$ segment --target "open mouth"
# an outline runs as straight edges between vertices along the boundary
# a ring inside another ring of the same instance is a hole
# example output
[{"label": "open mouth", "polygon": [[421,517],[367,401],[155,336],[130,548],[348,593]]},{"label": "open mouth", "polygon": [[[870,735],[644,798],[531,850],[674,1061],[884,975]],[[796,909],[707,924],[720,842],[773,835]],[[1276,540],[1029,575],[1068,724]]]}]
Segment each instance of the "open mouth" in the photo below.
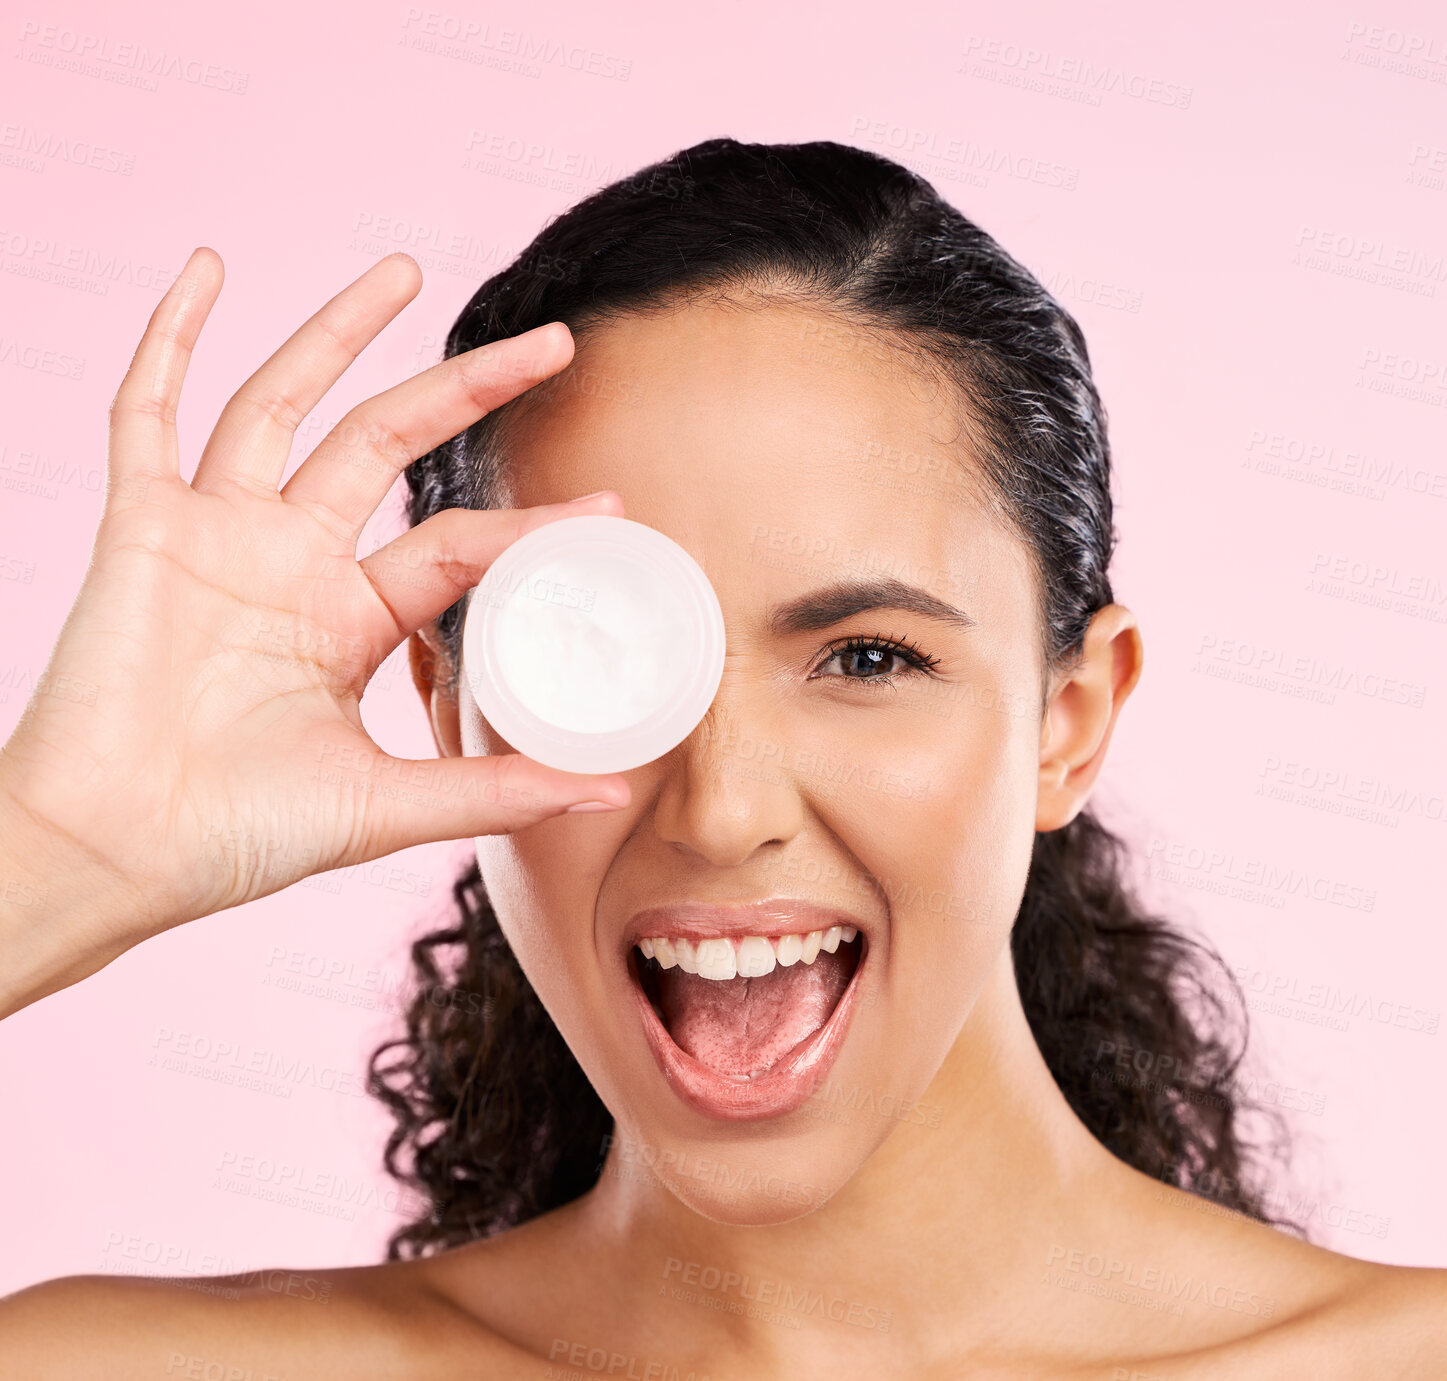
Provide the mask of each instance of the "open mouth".
[{"label": "open mouth", "polygon": [[692,938],[661,936],[645,938],[631,948],[628,967],[650,1041],[667,1077],[695,1107],[714,1116],[751,1117],[778,1114],[804,1102],[832,1063],[844,1034],[866,948],[865,936],[853,926],[836,925],[825,929],[772,936]]}]

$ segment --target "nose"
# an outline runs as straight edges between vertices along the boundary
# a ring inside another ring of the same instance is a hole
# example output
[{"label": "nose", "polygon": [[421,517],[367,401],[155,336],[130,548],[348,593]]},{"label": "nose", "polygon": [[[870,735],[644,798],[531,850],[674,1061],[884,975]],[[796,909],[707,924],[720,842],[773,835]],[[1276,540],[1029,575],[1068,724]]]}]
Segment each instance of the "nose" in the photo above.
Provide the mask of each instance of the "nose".
[{"label": "nose", "polygon": [[706,716],[690,736],[663,759],[665,777],[654,807],[654,827],[659,837],[679,851],[694,855],[719,868],[738,868],[759,853],[786,846],[804,826],[805,804],[793,775],[781,764],[789,756],[770,735],[778,726],[759,704],[751,710],[739,693],[728,688],[728,674]]}]

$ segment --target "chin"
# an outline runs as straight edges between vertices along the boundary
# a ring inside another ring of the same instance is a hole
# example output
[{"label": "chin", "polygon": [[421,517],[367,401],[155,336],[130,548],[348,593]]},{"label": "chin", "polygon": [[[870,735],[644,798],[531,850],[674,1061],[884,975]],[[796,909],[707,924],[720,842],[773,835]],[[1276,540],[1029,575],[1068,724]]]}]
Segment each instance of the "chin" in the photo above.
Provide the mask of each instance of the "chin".
[{"label": "chin", "polygon": [[873,1145],[854,1145],[858,1131],[811,1119],[810,1124],[782,1142],[777,1138],[762,1144],[757,1137],[668,1141],[615,1130],[604,1178],[665,1189],[689,1210],[713,1222],[735,1226],[766,1226],[783,1224],[815,1211],[836,1195],[871,1152]]}]

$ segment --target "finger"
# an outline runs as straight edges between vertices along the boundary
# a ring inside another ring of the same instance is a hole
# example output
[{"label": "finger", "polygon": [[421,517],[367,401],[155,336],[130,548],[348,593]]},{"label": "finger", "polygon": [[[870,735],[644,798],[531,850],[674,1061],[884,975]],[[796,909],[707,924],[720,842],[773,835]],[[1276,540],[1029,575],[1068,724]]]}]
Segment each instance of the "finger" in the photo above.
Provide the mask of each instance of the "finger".
[{"label": "finger", "polygon": [[179,451],[175,423],[183,380],[196,341],[224,280],[224,266],[217,252],[207,247],[198,247],[154,310],[109,410],[108,473],[112,482],[179,475]]},{"label": "finger", "polygon": [[379,754],[363,769],[352,766],[353,785],[364,794],[368,856],[382,856],[413,845],[512,832],[566,812],[570,806],[590,802],[623,809],[631,802],[631,787],[623,774],[576,774],[549,768],[518,753],[486,757],[452,757],[418,760],[395,759]]},{"label": "finger", "polygon": [[436,513],[358,562],[397,623],[391,646],[378,647],[378,664],[406,637],[441,614],[478,583],[494,560],[523,534],[558,518],[586,513],[622,515],[622,500],[611,490],[577,500],[522,509],[483,510],[447,509]]},{"label": "finger", "polygon": [[423,280],[417,262],[400,251],[381,260],[331,299],[305,323],[243,384],[224,408],[199,461],[191,486],[208,492],[237,482],[262,491],[276,491],[288,461],[295,430],[362,351],[419,291]]},{"label": "finger", "polygon": [[572,336],[563,323],[554,322],[450,358],[364,402],[348,412],[280,490],[283,499],[309,507],[354,544],[363,526],[390,490],[395,479],[410,462],[466,429],[474,421],[565,366],[573,356]]}]

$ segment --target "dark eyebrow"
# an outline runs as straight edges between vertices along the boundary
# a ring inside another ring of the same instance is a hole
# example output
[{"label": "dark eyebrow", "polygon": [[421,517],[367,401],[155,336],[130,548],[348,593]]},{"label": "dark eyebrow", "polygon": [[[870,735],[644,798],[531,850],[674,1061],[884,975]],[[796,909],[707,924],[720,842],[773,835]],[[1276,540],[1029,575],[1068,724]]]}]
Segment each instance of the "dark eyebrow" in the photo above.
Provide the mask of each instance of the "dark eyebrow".
[{"label": "dark eyebrow", "polygon": [[824,630],[854,615],[874,609],[903,609],[963,628],[973,628],[977,623],[969,615],[920,588],[892,577],[837,582],[776,606],[769,615],[768,626],[775,636]]}]

